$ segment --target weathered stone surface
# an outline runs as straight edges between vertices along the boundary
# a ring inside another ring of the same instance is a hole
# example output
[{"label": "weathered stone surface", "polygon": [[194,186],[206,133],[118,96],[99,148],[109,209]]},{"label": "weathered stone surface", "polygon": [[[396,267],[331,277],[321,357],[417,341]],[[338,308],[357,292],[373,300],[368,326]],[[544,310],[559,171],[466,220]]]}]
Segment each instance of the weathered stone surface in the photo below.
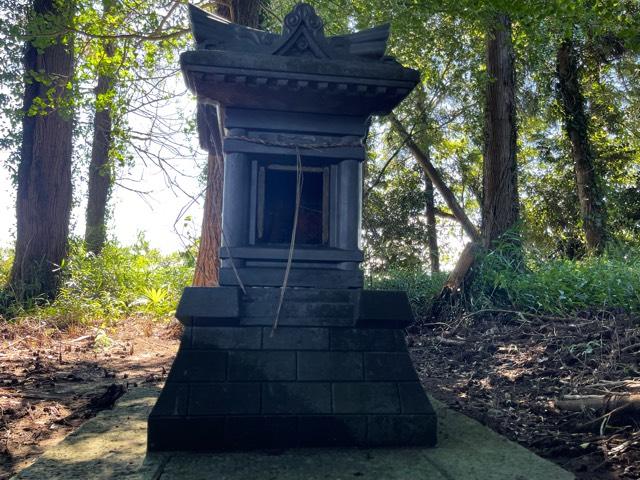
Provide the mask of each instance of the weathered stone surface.
[{"label": "weathered stone surface", "polygon": [[292,351],[233,351],[229,352],[229,358],[228,377],[230,381],[244,381],[248,380],[257,381],[261,380],[268,381],[283,381],[296,379],[296,354]]},{"label": "weathered stone surface", "polygon": [[[289,303],[294,302],[347,303],[354,303],[358,297],[358,290],[340,289],[304,288],[288,288],[285,293],[285,302]],[[280,288],[264,287],[246,287],[247,295],[242,297],[243,302],[271,301],[275,302],[279,299],[280,293]]]},{"label": "weathered stone surface", "polygon": [[297,376],[298,380],[307,381],[335,381],[364,380],[363,367],[363,357],[361,353],[357,352],[312,352],[298,352],[297,357],[297,363],[298,369]]},{"label": "weathered stone surface", "polygon": [[367,425],[367,418],[364,416],[348,415],[335,416],[319,416],[303,416],[299,417],[298,429],[299,429],[300,446],[346,446],[363,445],[366,443]]},{"label": "weathered stone surface", "polygon": [[[317,269],[313,270],[293,268],[290,273],[288,283],[291,287],[311,287],[327,289],[334,288],[338,289],[361,288],[363,283],[363,274],[360,270],[344,271],[328,269]],[[284,268],[237,268],[238,273],[244,285],[251,286],[281,287],[285,269]],[[220,271],[220,279],[221,285],[230,286],[235,286],[239,285],[235,272],[230,268],[222,267]]]},{"label": "weathered stone surface", "polygon": [[413,323],[414,319],[412,311],[406,293],[401,291],[362,290],[360,295],[359,310],[359,315],[356,324],[359,327],[403,328]]},{"label": "weathered stone surface", "polygon": [[[401,331],[413,318],[404,292],[363,292],[361,230],[364,142],[371,114],[391,111],[420,80],[417,73],[384,56],[389,27],[380,27],[351,35],[325,37],[321,21],[309,5],[298,4],[287,17],[280,35],[224,23],[192,6],[190,12],[198,50],[181,55],[181,64],[187,86],[199,96],[198,127],[202,148],[224,153],[223,219],[225,232],[221,254],[220,283],[224,288],[186,290],[177,315],[189,327],[158,406],[150,415],[150,444],[157,449],[175,449],[181,441],[189,448],[202,449],[295,446],[367,445],[377,443],[376,435],[389,435],[391,442],[401,439],[399,429],[409,414],[428,413],[428,400],[415,387],[397,383],[417,380]],[[304,179],[294,248],[289,252],[299,167]],[[417,417],[413,442],[431,442],[436,426],[423,421]],[[280,299],[284,292],[277,329],[273,328]],[[194,428],[196,441],[188,436],[188,428]],[[281,291],[287,271],[287,289]],[[204,433],[210,425],[212,439]],[[186,391],[174,385],[189,385]]]},{"label": "weathered stone surface", "polygon": [[406,351],[406,342],[402,330],[353,328],[336,329],[331,330],[331,350],[350,351]]},{"label": "weathered stone surface", "polygon": [[230,416],[226,418],[225,429],[225,446],[229,449],[239,449],[264,448],[266,444],[271,448],[276,448],[287,445],[292,438],[297,438],[298,432],[298,424],[297,417],[291,416]]},{"label": "weathered stone surface", "polygon": [[[352,327],[354,323],[353,317],[318,317],[303,316],[299,317],[281,317],[279,320],[279,326],[286,326],[290,327],[294,326],[305,327]],[[273,324],[275,315],[271,316],[259,317],[242,317],[239,322],[241,326],[272,326]]]},{"label": "weathered stone surface", "polygon": [[[191,436],[184,444],[198,450],[257,448],[271,445],[294,446],[373,445],[372,432],[389,435],[381,444],[402,438],[395,432],[409,416],[416,416],[417,426],[431,429],[410,442],[430,442],[435,427],[423,418],[432,414],[431,406],[419,383],[408,353],[402,330],[397,328],[353,327],[353,318],[331,317],[352,311],[361,296],[357,291],[334,289],[290,289],[286,297],[284,310],[301,316],[280,319],[280,326],[273,331],[273,316],[239,316],[236,326],[205,326],[198,317],[183,337],[183,344],[167,380],[166,387],[150,418],[150,443],[157,449],[176,449],[177,439],[188,436],[188,429],[193,427],[204,445],[195,445]],[[266,305],[276,305],[281,289],[250,287],[241,300],[240,312],[256,314]],[[210,434],[217,438],[207,438],[203,425],[211,425]],[[317,317],[304,314],[318,313],[327,308],[327,316]],[[200,420],[195,428],[190,418]]]},{"label": "weathered stone surface", "polygon": [[[513,479],[542,480],[572,480],[574,476],[557,465],[540,457],[473,420],[433,400],[439,421],[438,448],[358,448],[288,449],[275,455],[268,451],[201,453],[173,452],[169,454],[155,451],[172,449],[198,451],[222,438],[226,422],[224,417],[184,419],[169,426],[172,418],[161,424],[153,418],[147,431],[147,416],[159,393],[157,388],[138,387],[132,389],[118,401],[114,409],[101,412],[59,443],[47,449],[37,461],[17,474],[14,480],[59,480],[80,479],[103,480],[187,480],[217,478],[232,480],[275,478],[279,480],[324,480],[357,477],[369,480],[403,480],[416,478],[432,480],[498,480]],[[299,427],[313,436],[313,430],[333,421],[332,417],[300,417]],[[174,441],[161,448],[150,443],[147,457],[147,433],[150,440],[170,438]],[[153,434],[150,429],[163,429],[165,435]]]},{"label": "weathered stone surface", "polygon": [[185,416],[187,412],[188,403],[189,385],[185,383],[173,383],[165,386],[162,396],[158,399],[154,408],[155,414],[159,416],[171,416],[178,417]]},{"label": "weathered stone surface", "polygon": [[370,382],[359,382],[357,383],[337,383],[333,384],[333,407],[334,413],[343,414],[400,414],[400,402],[397,387],[395,383]]},{"label": "weathered stone surface", "polygon": [[194,326],[192,334],[192,347],[196,349],[200,348],[230,350],[235,349],[241,349],[248,350],[261,348],[262,330],[258,327],[208,327]]},{"label": "weathered stone surface", "polygon": [[[281,318],[291,318],[295,319],[302,317],[335,318],[334,317],[344,318],[344,317],[353,319],[354,313],[354,305],[346,302],[342,303],[330,302],[325,303],[315,302],[289,302],[283,304],[281,311]],[[251,302],[243,305],[242,314],[245,317],[254,317],[275,316],[278,302],[275,298],[273,301]]]},{"label": "weathered stone surface", "polygon": [[170,378],[172,382],[208,382],[221,381],[226,379],[227,360],[227,351],[185,350],[181,349],[178,354],[175,360],[170,373]]},{"label": "weathered stone surface", "polygon": [[197,384],[191,385],[188,410],[188,414],[196,416],[201,415],[211,416],[216,415],[235,415],[244,414],[248,415],[260,413],[260,403],[261,395],[259,383],[219,383],[215,384]]},{"label": "weathered stone surface", "polygon": [[189,287],[185,288],[176,312],[176,316],[183,324],[188,325],[194,317],[231,318],[236,318],[239,314],[239,288],[235,287],[215,287],[211,288],[203,287]]},{"label": "weathered stone surface", "polygon": [[281,383],[263,383],[262,414],[305,414],[309,415],[318,414],[331,414],[331,386],[329,383],[293,382],[283,382]]},{"label": "weathered stone surface", "polygon": [[405,381],[418,380],[416,372],[410,357],[405,353],[367,352],[364,354],[365,364],[365,379],[369,381]]},{"label": "weathered stone surface", "polygon": [[269,327],[265,327],[263,331],[263,346],[265,349],[280,350],[329,350],[329,328],[324,328],[310,327],[306,328],[292,327],[280,327],[274,331]]},{"label": "weathered stone surface", "polygon": [[398,383],[398,387],[400,398],[401,410],[403,414],[434,414],[434,410],[425,393],[420,383],[416,381],[417,382]]}]

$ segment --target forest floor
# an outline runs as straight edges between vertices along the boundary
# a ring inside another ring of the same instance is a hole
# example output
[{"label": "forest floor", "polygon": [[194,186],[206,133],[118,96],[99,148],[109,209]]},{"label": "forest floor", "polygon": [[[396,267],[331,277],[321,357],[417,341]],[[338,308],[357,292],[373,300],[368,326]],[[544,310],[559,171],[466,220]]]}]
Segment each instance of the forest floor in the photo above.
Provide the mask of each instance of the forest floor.
[{"label": "forest floor", "polygon": [[[619,314],[606,316],[586,316],[572,320],[522,317],[517,321],[500,315],[478,316],[414,328],[408,340],[418,371],[429,393],[450,406],[480,421],[501,434],[574,472],[579,479],[640,479],[640,415],[634,417],[632,408],[620,408],[617,415],[603,416],[592,411],[572,412],[556,409],[553,401],[567,394],[604,395],[617,392],[640,393],[639,365],[640,331],[638,319]],[[36,323],[6,324],[0,326],[0,480],[4,480],[31,463],[47,448],[56,443],[101,409],[109,408],[126,389],[145,383],[158,383],[164,379],[177,349],[180,329],[176,322],[162,323],[144,319],[122,321],[117,327],[107,331],[94,327],[71,328],[63,332]]]},{"label": "forest floor", "polygon": [[0,324],[0,480],[5,480],[32,463],[49,447],[55,444],[101,410],[112,407],[115,401],[129,388],[144,384],[161,382],[166,375],[179,344],[180,328],[178,322],[161,323],[146,319],[132,319],[121,322],[114,330],[95,327],[75,327],[62,332],[37,323]]},{"label": "forest floor", "polygon": [[578,479],[640,479],[640,410],[636,404],[624,403],[609,415],[595,410],[570,411],[557,408],[554,402],[566,395],[591,395],[611,398],[617,394],[640,394],[640,319],[622,314],[589,314],[571,319],[526,317],[522,315],[514,321],[513,315],[484,313],[484,317],[477,315],[461,317],[450,323],[438,323],[415,328],[409,337],[410,349],[426,390],[439,400],[488,426],[499,433],[573,472]]}]

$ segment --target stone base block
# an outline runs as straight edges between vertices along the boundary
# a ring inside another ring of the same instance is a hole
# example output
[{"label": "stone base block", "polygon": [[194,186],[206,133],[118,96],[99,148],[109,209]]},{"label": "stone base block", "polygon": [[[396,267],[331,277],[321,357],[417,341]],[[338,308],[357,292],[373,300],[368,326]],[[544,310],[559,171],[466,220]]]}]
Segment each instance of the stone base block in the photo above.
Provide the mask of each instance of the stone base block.
[{"label": "stone base block", "polygon": [[430,446],[436,443],[436,416],[422,388],[406,347],[402,327],[411,321],[406,295],[396,292],[364,292],[351,290],[293,289],[287,293],[280,327],[274,330],[271,326],[280,289],[276,288],[248,288],[246,297],[229,286],[217,289],[187,289],[178,309],[178,316],[185,326],[181,345],[163,390],[149,417],[148,448],[154,451],[172,450],[201,451],[263,449],[291,447],[372,446]]}]

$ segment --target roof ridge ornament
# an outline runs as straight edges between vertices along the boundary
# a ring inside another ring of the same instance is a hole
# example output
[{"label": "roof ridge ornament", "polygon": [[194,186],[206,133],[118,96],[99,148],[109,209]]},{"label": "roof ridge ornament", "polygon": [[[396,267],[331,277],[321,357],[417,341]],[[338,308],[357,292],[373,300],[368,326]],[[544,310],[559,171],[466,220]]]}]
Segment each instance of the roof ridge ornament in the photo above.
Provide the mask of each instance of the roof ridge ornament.
[{"label": "roof ridge ornament", "polygon": [[245,53],[250,52],[257,55],[295,56],[327,60],[337,60],[394,63],[389,57],[384,56],[389,33],[389,23],[368,29],[342,35],[326,36],[324,30],[324,22],[311,5],[299,2],[284,19],[282,32],[278,34],[235,24],[217,15],[210,13],[191,4],[188,6],[192,29],[198,50],[212,50]]},{"label": "roof ridge ornament", "polygon": [[317,58],[329,58],[333,57],[332,49],[327,41],[324,31],[324,23],[320,16],[317,15],[314,8],[310,5],[305,3],[298,3],[291,12],[286,15],[283,23],[282,36],[281,40],[273,51],[273,55],[294,56],[313,56]]}]

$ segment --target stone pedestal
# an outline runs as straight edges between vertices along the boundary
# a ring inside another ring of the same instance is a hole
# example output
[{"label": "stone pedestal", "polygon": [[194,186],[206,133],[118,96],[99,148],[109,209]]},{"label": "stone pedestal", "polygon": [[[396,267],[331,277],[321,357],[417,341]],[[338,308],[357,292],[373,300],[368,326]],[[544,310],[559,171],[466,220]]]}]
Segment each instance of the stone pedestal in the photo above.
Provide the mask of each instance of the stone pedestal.
[{"label": "stone pedestal", "polygon": [[436,417],[419,382],[406,347],[403,329],[412,319],[405,293],[336,289],[289,289],[287,293],[278,328],[272,329],[280,288],[249,288],[246,297],[235,287],[186,289],[177,314],[186,327],[181,346],[162,393],[149,418],[148,446],[150,450],[211,450],[315,446],[369,446],[434,445],[436,441]]}]

